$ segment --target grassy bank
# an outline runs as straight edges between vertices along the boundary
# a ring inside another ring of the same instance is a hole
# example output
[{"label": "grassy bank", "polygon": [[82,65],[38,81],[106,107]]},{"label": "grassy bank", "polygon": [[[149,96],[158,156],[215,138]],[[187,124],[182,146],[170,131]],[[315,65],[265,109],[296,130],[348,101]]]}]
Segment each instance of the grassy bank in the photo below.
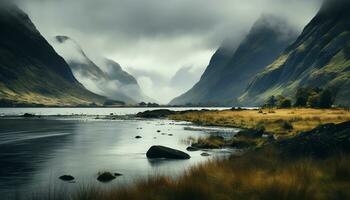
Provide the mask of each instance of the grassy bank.
[{"label": "grassy bank", "polygon": [[[279,140],[270,142],[265,145],[259,145],[242,156],[233,156],[219,160],[212,160],[189,169],[180,177],[175,179],[164,176],[155,176],[136,183],[130,187],[118,187],[107,191],[89,187],[85,187],[66,199],[81,200],[85,199],[126,200],[179,200],[183,199],[196,200],[273,199],[318,199],[350,199],[350,122],[340,123],[346,121],[350,121],[350,113],[344,110],[332,109],[326,110],[304,109],[287,109],[285,110],[265,110],[259,111],[255,110],[231,111],[215,111],[187,112],[170,116],[174,119],[191,121],[203,125],[221,125],[248,128],[260,128],[264,126],[265,131],[284,136],[290,136],[285,140]],[[222,138],[215,136],[207,138],[200,138],[196,141],[202,144],[217,146],[226,145]],[[290,123],[293,128],[286,129],[285,125],[281,126],[284,122]],[[334,123],[339,125],[332,125],[316,126],[330,123]],[[256,141],[260,143],[260,138]]]},{"label": "grassy bank", "polygon": [[[140,182],[129,188],[116,188],[107,191],[89,187],[83,187],[79,191],[66,199],[81,200],[85,199],[126,200],[178,200],[182,199],[199,200],[259,199],[350,199],[350,155],[342,154],[337,154],[324,160],[316,160],[312,158],[302,157],[294,160],[290,160],[282,157],[272,149],[266,149],[258,152],[250,153],[242,157],[232,157],[228,159],[211,161],[201,165],[189,169],[184,175],[177,179],[173,179],[164,176],[152,177],[146,180]],[[48,199],[61,199],[59,198],[45,198]]]},{"label": "grassy bank", "polygon": [[264,109],[260,110],[238,110],[230,111],[232,110],[222,111],[197,111],[180,114],[171,115],[170,118],[174,120],[187,121],[202,125],[226,126],[253,129],[263,129],[267,132],[272,133],[278,136],[293,136],[301,132],[308,131],[322,124],[331,123],[337,124],[346,121],[350,121],[350,112],[340,109]]}]

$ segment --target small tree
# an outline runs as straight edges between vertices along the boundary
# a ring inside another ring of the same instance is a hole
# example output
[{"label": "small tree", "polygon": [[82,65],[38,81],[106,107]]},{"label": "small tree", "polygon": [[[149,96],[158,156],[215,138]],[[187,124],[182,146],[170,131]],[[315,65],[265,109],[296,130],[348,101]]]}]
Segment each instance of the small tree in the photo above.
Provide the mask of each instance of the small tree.
[{"label": "small tree", "polygon": [[322,91],[320,95],[319,103],[319,107],[322,108],[331,108],[334,102],[334,98],[332,92],[328,89],[326,89]]},{"label": "small tree", "polygon": [[270,108],[276,107],[276,103],[277,101],[275,97],[276,96],[273,96],[269,97],[269,98],[266,103],[266,106]]},{"label": "small tree", "polygon": [[320,106],[320,94],[314,92],[314,93],[311,94],[308,98],[307,104],[312,108],[319,108]]},{"label": "small tree", "polygon": [[291,100],[287,98],[284,98],[280,100],[278,104],[278,107],[281,108],[291,108],[292,106],[292,101]]},{"label": "small tree", "polygon": [[299,88],[296,93],[295,98],[296,101],[294,105],[296,107],[306,107],[307,105],[308,98],[310,93],[310,89],[306,88]]}]

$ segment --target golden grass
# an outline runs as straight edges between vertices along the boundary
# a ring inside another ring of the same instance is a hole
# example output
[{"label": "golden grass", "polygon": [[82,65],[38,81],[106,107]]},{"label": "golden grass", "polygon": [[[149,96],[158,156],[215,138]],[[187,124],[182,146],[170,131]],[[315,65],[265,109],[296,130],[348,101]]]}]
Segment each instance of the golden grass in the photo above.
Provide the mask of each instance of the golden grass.
[{"label": "golden grass", "polygon": [[[262,128],[269,132],[279,136],[292,136],[304,131],[308,131],[322,124],[331,123],[337,124],[346,121],[350,121],[350,112],[340,109],[311,109],[304,108],[300,109],[264,109],[259,112],[258,110],[253,110],[231,111],[230,110],[222,111],[189,112],[189,113],[173,115],[169,117],[174,120],[187,121],[203,125],[228,126],[233,127],[257,129]],[[291,124],[293,128],[289,129],[285,127],[285,123]]]},{"label": "golden grass", "polygon": [[203,200],[255,199],[346,199],[350,198],[350,155],[337,155],[325,160],[314,160],[310,158],[303,158],[293,161],[289,161],[282,158],[272,150],[265,150],[258,153],[254,152],[241,157],[234,157],[229,159],[210,161],[206,163],[192,168],[182,176],[176,179],[161,176],[157,177],[152,177],[146,180],[140,182],[129,188],[117,188],[101,193],[92,189],[75,194],[73,199],[100,199],[137,200],[141,199],[148,200],[176,200],[180,199]]}]

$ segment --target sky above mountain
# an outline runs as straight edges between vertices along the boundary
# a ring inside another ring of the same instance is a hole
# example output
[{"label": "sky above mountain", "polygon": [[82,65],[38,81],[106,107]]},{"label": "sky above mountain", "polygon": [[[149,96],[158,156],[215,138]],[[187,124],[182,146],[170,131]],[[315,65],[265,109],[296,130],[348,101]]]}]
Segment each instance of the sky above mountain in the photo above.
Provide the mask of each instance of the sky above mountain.
[{"label": "sky above mountain", "polygon": [[159,0],[64,0],[17,0],[19,6],[27,12],[39,30],[48,40],[57,35],[67,35],[74,38],[83,48],[91,59],[103,55],[116,61],[127,71],[136,77],[141,87],[147,95],[157,100],[161,103],[165,103],[192,87],[198,80],[208,64],[212,55],[226,38],[232,46],[237,45],[248,31],[256,19],[264,13],[277,15],[287,19],[299,32],[316,13],[321,4],[321,0],[236,0],[173,0],[169,1]]}]

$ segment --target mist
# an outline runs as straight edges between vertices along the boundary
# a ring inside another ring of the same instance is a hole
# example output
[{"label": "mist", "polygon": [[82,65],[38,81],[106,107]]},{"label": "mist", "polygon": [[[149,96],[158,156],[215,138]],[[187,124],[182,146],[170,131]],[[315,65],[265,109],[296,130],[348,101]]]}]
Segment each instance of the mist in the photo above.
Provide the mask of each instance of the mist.
[{"label": "mist", "polygon": [[[224,40],[230,42],[232,46],[237,46],[247,33],[256,20],[263,14],[273,14],[287,19],[295,31],[300,32],[316,13],[320,6],[320,0],[293,0],[289,1],[281,0],[252,0],[248,1],[232,0],[211,1],[207,0],[195,0],[191,1],[181,0],[168,1],[158,0],[143,1],[139,0],[78,0],[74,1],[66,0],[17,0],[19,6],[27,12],[41,33],[47,38],[63,34],[75,38],[85,51],[88,56],[102,55],[120,63],[123,69],[135,76],[144,92],[149,96],[163,103],[168,103],[172,99],[193,86],[207,66],[212,55]],[[192,70],[187,70],[180,75],[176,72],[190,66]],[[175,84],[172,80],[175,75],[179,84]]]}]

